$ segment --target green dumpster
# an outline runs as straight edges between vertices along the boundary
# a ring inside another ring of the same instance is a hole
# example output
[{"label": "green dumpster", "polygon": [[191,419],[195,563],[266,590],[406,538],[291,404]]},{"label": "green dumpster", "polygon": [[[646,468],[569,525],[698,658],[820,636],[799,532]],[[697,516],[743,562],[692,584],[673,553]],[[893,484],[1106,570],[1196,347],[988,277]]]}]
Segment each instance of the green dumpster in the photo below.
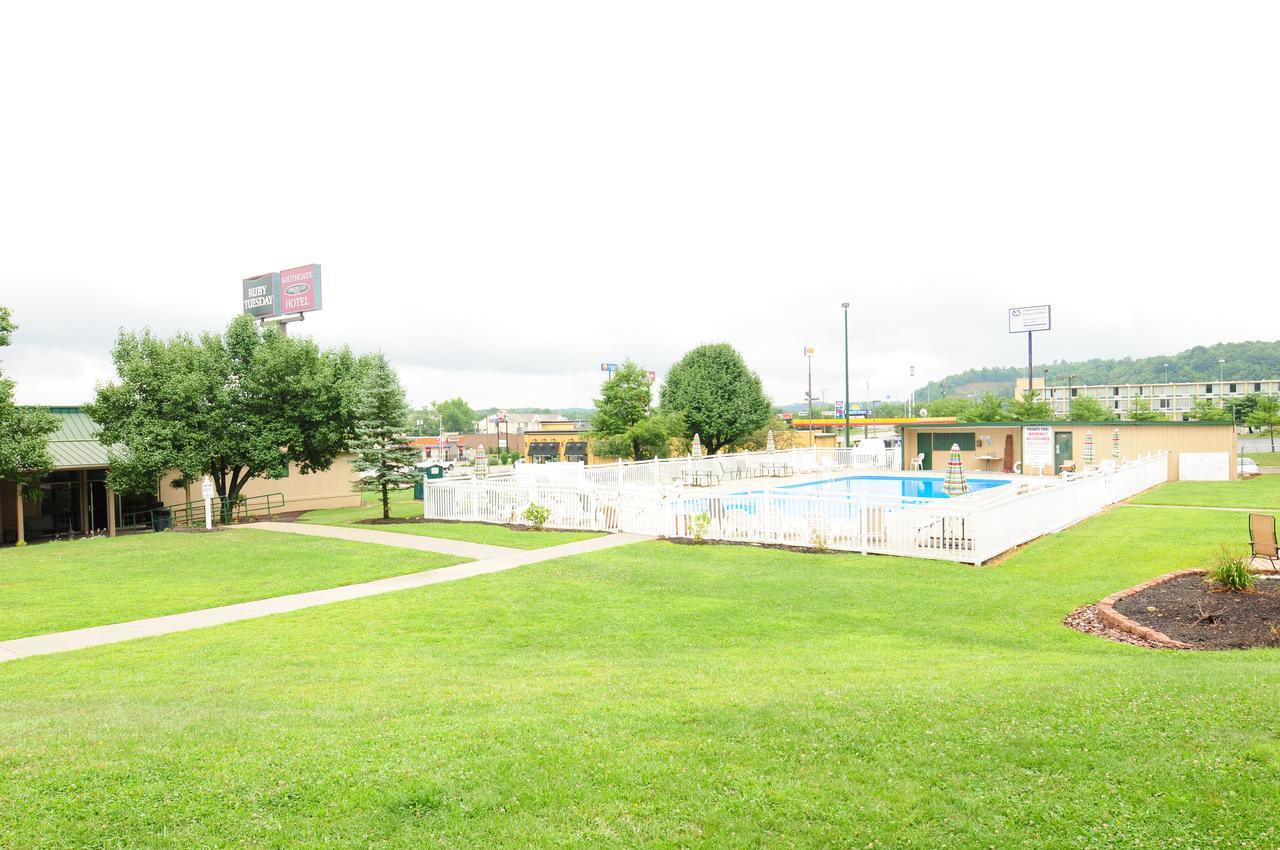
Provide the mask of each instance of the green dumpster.
[{"label": "green dumpster", "polygon": [[431,464],[425,467],[425,478],[428,480],[435,480],[444,479],[446,472],[445,467],[441,464]]}]

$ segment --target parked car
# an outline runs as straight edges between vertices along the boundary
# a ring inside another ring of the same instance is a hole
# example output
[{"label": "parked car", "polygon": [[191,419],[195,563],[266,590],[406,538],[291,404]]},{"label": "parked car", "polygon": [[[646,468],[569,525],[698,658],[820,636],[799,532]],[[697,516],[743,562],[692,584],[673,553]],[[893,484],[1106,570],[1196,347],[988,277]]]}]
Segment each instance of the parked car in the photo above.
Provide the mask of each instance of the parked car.
[{"label": "parked car", "polygon": [[1241,456],[1238,459],[1238,476],[1245,477],[1255,476],[1260,474],[1260,470],[1255,461],[1251,458]]},{"label": "parked car", "polygon": [[446,472],[451,471],[455,468],[456,462],[452,460],[443,460],[431,459],[417,464],[418,468],[422,469],[432,465],[438,465],[444,468]]}]

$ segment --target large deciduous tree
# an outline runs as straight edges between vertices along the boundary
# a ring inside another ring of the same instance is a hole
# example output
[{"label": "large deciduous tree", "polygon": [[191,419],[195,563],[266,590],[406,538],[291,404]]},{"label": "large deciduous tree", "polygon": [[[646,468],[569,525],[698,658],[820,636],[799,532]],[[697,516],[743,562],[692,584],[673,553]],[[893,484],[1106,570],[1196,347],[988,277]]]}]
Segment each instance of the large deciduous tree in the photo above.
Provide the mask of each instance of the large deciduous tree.
[{"label": "large deciduous tree", "polygon": [[671,437],[679,433],[679,421],[677,416],[654,410],[652,406],[652,387],[645,374],[633,361],[628,360],[602,384],[600,398],[595,400],[595,413],[592,420],[592,437],[597,441],[594,451],[596,455],[607,457],[628,457],[637,460],[669,456]]},{"label": "large deciduous tree", "polygon": [[769,422],[773,414],[771,402],[765,394],[759,376],[748,368],[740,354],[730,345],[721,343],[700,346],[690,351],[668,371],[660,392],[660,403],[664,412],[681,416],[684,436],[691,439],[697,433],[706,452],[712,453],[746,438]]},{"label": "large deciduous tree", "polygon": [[435,403],[435,407],[439,415],[440,430],[458,433],[474,433],[478,418],[478,414],[460,397]]},{"label": "large deciduous tree", "polygon": [[[58,420],[46,410],[19,406],[14,401],[14,382],[0,374],[0,479],[21,484],[28,484],[49,474],[54,462],[49,450],[49,436],[57,430]],[[13,322],[8,308],[0,307],[0,348],[8,346],[17,327]]]},{"label": "large deciduous tree", "polygon": [[110,484],[120,492],[153,493],[159,476],[171,469],[193,481],[209,474],[222,501],[225,520],[249,480],[283,478],[293,463],[302,474],[329,468],[352,438],[358,401],[359,364],[348,350],[322,351],[310,339],[287,336],[277,328],[262,328],[249,316],[240,316],[231,322],[224,334],[206,333],[197,340],[183,333],[165,341],[149,333],[120,332],[113,353],[118,380],[98,387],[95,400],[86,410],[102,427],[101,440],[111,448]]},{"label": "large deciduous tree", "polygon": [[1272,452],[1276,452],[1275,434],[1277,427],[1280,427],[1280,401],[1273,397],[1260,395],[1254,404],[1253,409],[1244,421],[1249,427],[1262,429],[1270,435],[1270,447]]},{"label": "large deciduous tree", "polygon": [[1105,409],[1098,399],[1086,396],[1080,396],[1070,400],[1070,413],[1069,418],[1074,421],[1087,422],[1108,421],[1114,419],[1114,413]]},{"label": "large deciduous tree", "polygon": [[383,519],[390,519],[390,489],[413,483],[416,477],[414,466],[418,452],[405,441],[403,426],[409,410],[404,391],[394,370],[382,354],[364,357],[361,362],[363,375],[360,388],[355,437],[351,444],[357,471],[367,474],[362,484],[372,483],[380,489]]}]

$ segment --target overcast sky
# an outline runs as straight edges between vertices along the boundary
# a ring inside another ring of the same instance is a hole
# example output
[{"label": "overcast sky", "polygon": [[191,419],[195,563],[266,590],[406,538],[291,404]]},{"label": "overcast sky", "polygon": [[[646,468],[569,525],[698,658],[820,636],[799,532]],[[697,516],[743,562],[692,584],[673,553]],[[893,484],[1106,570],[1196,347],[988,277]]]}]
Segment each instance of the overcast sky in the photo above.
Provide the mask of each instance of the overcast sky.
[{"label": "overcast sky", "polygon": [[1005,330],[1008,306],[1052,303],[1056,328],[1037,337],[1037,360],[1171,353],[1200,343],[1280,337],[1280,109],[1280,6],[1274,3],[594,3],[244,4],[12,3],[0,15],[0,303],[11,307],[22,330],[0,355],[23,403],[80,403],[113,372],[107,355],[118,328],[200,331],[222,327],[239,309],[241,277],[317,261],[324,269],[324,309],[295,326],[324,344],[387,352],[415,402],[461,395],[475,406],[590,405],[603,362],[630,358],[660,372],[696,343],[726,341],[740,348],[777,403],[800,401],[805,383],[804,345],[816,346],[814,389],[835,400],[843,380],[840,302],[849,300],[853,397],[902,395],[913,363],[920,382],[971,366],[1022,363],[1026,343]]}]

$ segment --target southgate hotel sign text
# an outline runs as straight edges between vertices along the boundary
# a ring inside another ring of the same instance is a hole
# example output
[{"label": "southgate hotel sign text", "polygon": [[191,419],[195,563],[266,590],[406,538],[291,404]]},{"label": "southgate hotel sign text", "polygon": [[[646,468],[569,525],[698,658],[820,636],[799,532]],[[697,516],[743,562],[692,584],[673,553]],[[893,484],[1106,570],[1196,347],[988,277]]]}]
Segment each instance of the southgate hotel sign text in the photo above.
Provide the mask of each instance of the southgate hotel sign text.
[{"label": "southgate hotel sign text", "polygon": [[244,312],[256,318],[263,319],[289,314],[320,310],[322,305],[321,292],[321,268],[318,263],[244,279],[242,283]]}]

